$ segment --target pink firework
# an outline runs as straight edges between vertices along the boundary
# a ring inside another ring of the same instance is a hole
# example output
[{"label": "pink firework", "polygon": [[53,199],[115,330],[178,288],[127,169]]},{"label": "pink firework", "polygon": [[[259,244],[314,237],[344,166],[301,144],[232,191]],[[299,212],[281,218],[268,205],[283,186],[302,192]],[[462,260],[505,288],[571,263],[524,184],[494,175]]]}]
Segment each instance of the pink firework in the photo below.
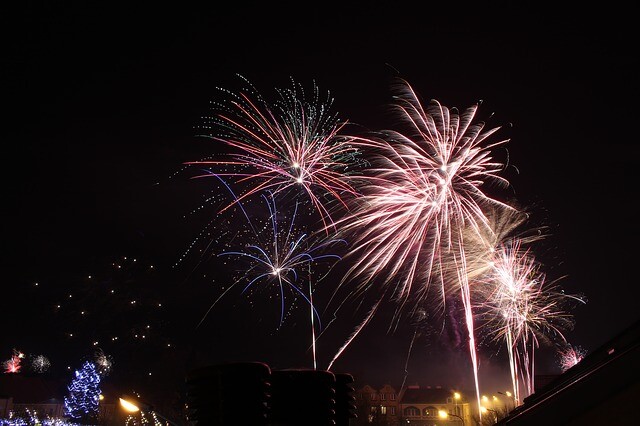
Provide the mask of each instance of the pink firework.
[{"label": "pink firework", "polygon": [[[345,275],[342,284],[348,280],[360,281],[354,294],[368,290],[374,280],[381,280],[383,286],[392,286],[394,298],[403,306],[411,299],[418,305],[425,302],[431,284],[438,284],[442,302],[453,288],[463,303],[479,406],[479,394],[473,320],[471,309],[469,282],[467,276],[464,234],[471,230],[477,234],[490,225],[482,208],[490,206],[507,209],[512,208],[486,195],[482,188],[490,181],[508,187],[508,182],[497,175],[505,166],[491,158],[490,150],[508,141],[487,142],[499,128],[485,130],[482,122],[473,123],[478,106],[470,107],[461,113],[433,101],[425,108],[410,85],[402,79],[395,106],[403,123],[408,127],[406,133],[391,131],[380,132],[380,137],[357,139],[360,146],[373,152],[370,184],[363,188],[363,193],[352,215],[340,222],[341,229],[352,236],[352,255],[359,258]],[[455,263],[457,274],[453,280],[445,280],[442,273]]]},{"label": "pink firework", "polygon": [[24,353],[14,350],[12,357],[4,362],[5,373],[18,373],[21,369],[22,365],[21,364],[23,357],[24,359]]},{"label": "pink firework", "polygon": [[352,267],[345,278],[361,278],[363,289],[376,277],[385,272],[385,283],[401,279],[395,295],[398,299],[424,295],[428,283],[439,280],[433,272],[436,266],[447,261],[446,257],[463,248],[461,231],[470,228],[478,232],[488,226],[488,220],[482,208],[484,204],[512,208],[484,194],[480,187],[491,179],[503,185],[509,184],[496,174],[505,166],[493,161],[489,154],[491,148],[508,142],[504,140],[490,144],[484,144],[497,128],[483,132],[483,123],[471,124],[478,106],[469,108],[461,114],[434,101],[425,110],[410,86],[405,82],[403,93],[397,97],[397,107],[404,122],[410,126],[407,136],[395,131],[382,132],[387,138],[358,139],[358,143],[373,153],[370,184],[363,188],[364,195],[358,201],[359,206],[354,214],[340,222],[344,232],[353,231],[358,235],[353,247],[362,261]]},{"label": "pink firework", "polygon": [[359,150],[352,144],[353,138],[339,134],[347,123],[339,120],[335,114],[330,113],[333,99],[322,99],[318,88],[314,84],[313,99],[307,100],[301,86],[294,83],[291,89],[278,90],[280,99],[272,106],[250,86],[249,90],[234,94],[224,91],[231,98],[227,103],[218,105],[219,112],[205,128],[217,131],[211,138],[222,143],[235,152],[229,153],[227,159],[211,159],[190,162],[186,164],[209,167],[207,172],[195,177],[204,177],[214,175],[231,177],[238,184],[246,183],[248,187],[238,196],[238,201],[268,189],[275,194],[285,191],[303,191],[319,214],[325,226],[332,224],[331,211],[336,200],[339,206],[348,207],[345,197],[357,195],[350,174],[359,162]]},{"label": "pink firework", "polygon": [[547,283],[545,274],[540,270],[541,266],[535,259],[529,249],[523,249],[521,240],[513,239],[500,246],[494,253],[491,265],[483,279],[483,283],[477,287],[477,294],[483,294],[484,302],[480,305],[485,321],[485,329],[495,340],[504,341],[508,350],[514,396],[516,401],[522,401],[521,382],[526,396],[534,392],[534,353],[541,340],[550,340],[553,336],[564,341],[563,331],[571,327],[573,323],[571,316],[566,308],[569,301],[582,301],[579,297],[565,294],[555,283]]},{"label": "pink firework", "polygon": [[560,357],[560,365],[562,372],[566,371],[577,364],[583,359],[586,354],[586,351],[580,347],[568,344],[565,348],[559,351]]}]

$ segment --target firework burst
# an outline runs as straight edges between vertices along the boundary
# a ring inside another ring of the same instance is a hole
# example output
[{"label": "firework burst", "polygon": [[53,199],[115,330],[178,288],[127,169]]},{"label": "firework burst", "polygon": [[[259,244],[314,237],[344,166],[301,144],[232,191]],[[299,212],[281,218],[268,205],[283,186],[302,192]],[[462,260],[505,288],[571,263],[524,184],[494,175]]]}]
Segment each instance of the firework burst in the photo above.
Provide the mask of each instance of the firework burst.
[{"label": "firework burst", "polygon": [[[197,326],[199,327],[211,311],[224,296],[238,285],[244,285],[241,293],[251,300],[253,295],[259,292],[277,290],[273,297],[280,300],[280,320],[278,328],[282,327],[285,317],[285,300],[292,297],[294,302],[300,298],[307,302],[310,307],[313,361],[315,369],[316,365],[315,345],[316,341],[315,321],[321,329],[320,317],[313,303],[313,280],[312,266],[327,260],[341,260],[338,254],[328,254],[324,252],[337,244],[345,244],[344,240],[328,238],[325,234],[314,237],[310,236],[296,224],[298,209],[297,201],[289,219],[277,209],[275,194],[269,191],[262,196],[268,208],[268,217],[261,223],[251,220],[242,204],[227,186],[246,220],[248,230],[247,235],[252,238],[241,250],[232,249],[219,253],[217,257],[238,259],[237,265],[241,266],[240,275],[211,305]],[[307,278],[308,288],[302,287],[302,274]],[[323,279],[324,275],[316,273],[316,285]]]},{"label": "firework burst", "polygon": [[[340,222],[342,231],[354,236],[351,254],[358,257],[356,263],[346,271],[342,284],[351,279],[359,283],[354,295],[369,289],[374,281],[379,280],[383,286],[394,286],[392,294],[402,309],[410,299],[415,303],[413,310],[425,303],[432,283],[438,285],[441,300],[445,301],[448,289],[455,289],[463,303],[478,397],[477,370],[471,297],[467,275],[464,234],[470,231],[479,234],[490,225],[483,209],[489,206],[506,209],[513,208],[483,193],[483,186],[490,182],[507,187],[509,182],[497,175],[505,166],[491,157],[491,149],[507,143],[507,139],[488,143],[499,128],[485,130],[483,122],[474,122],[477,105],[460,112],[433,101],[425,108],[411,86],[402,79],[395,106],[402,122],[408,127],[407,132],[383,131],[377,137],[357,139],[357,143],[373,153],[370,182],[362,190],[363,194],[352,214]],[[445,280],[441,273],[452,263],[456,265],[457,276],[451,281]]]},{"label": "firework burst", "polygon": [[485,143],[499,128],[484,131],[484,123],[472,123],[478,106],[470,107],[461,114],[434,101],[425,110],[410,85],[405,82],[395,105],[404,123],[410,126],[407,135],[394,131],[381,131],[382,138],[358,138],[357,143],[372,154],[369,184],[363,187],[363,195],[358,201],[354,213],[339,222],[343,232],[357,234],[353,249],[360,261],[349,270],[344,279],[359,280],[363,289],[382,275],[385,285],[398,280],[395,297],[399,300],[415,297],[419,300],[425,296],[428,284],[434,281],[445,284],[434,272],[439,264],[448,261],[447,256],[464,247],[462,231],[470,229],[479,234],[483,228],[489,228],[489,223],[482,206],[496,206],[507,209],[511,207],[486,195],[480,187],[491,180],[506,186],[508,182],[496,174],[505,166],[492,160],[489,150],[508,141],[504,140],[489,144]]},{"label": "firework burst", "polygon": [[575,301],[584,302],[580,297],[566,294],[557,286],[557,281],[547,283],[545,274],[541,270],[541,266],[535,259],[530,249],[523,248],[520,240],[514,239],[502,245],[495,253],[489,269],[483,279],[483,283],[477,286],[477,294],[483,294],[484,302],[480,304],[479,310],[484,321],[484,330],[496,340],[505,342],[509,356],[512,383],[516,402],[521,400],[520,380],[526,394],[532,394],[534,389],[534,354],[541,341],[548,341],[554,337],[566,342],[563,331],[572,327],[573,321],[568,309],[568,302]]},{"label": "firework burst", "polygon": [[44,373],[50,368],[51,364],[50,360],[46,356],[42,355],[38,355],[31,358],[30,366],[32,371],[39,373]]},{"label": "firework burst", "polygon": [[[240,275],[211,306],[200,322],[200,325],[211,310],[227,292],[240,283],[245,283],[241,293],[249,296],[265,288],[275,288],[270,285],[275,284],[280,302],[280,327],[285,318],[285,300],[288,294],[296,298],[300,297],[313,307],[310,294],[297,283],[301,274],[313,264],[328,259],[339,260],[340,256],[336,254],[323,254],[324,251],[339,243],[344,243],[344,240],[336,239],[318,238],[312,241],[305,232],[296,227],[297,203],[289,220],[284,213],[278,212],[274,193],[268,193],[268,195],[263,194],[263,198],[268,208],[269,213],[266,223],[257,224],[252,221],[242,205],[240,207],[247,221],[249,233],[253,241],[245,245],[242,250],[230,250],[222,252],[217,256],[234,258],[240,261],[239,265],[244,266]],[[314,308],[314,315],[319,320],[319,316]]]},{"label": "firework burst", "polygon": [[313,96],[308,99],[301,85],[294,82],[290,89],[276,89],[280,97],[272,106],[245,80],[249,88],[237,94],[224,90],[229,99],[225,104],[215,104],[216,114],[203,128],[217,132],[206,136],[223,143],[236,152],[228,154],[228,159],[208,159],[186,163],[192,165],[211,167],[210,171],[195,177],[205,177],[214,174],[232,179],[238,184],[246,183],[248,187],[231,205],[252,195],[267,190],[277,193],[290,191],[303,192],[320,215],[325,226],[333,222],[331,212],[335,201],[344,208],[348,207],[345,197],[357,195],[350,175],[360,162],[358,149],[352,144],[353,138],[339,134],[347,122],[342,122],[331,111],[333,100],[328,96],[323,99],[317,86],[313,85]]},{"label": "firework burst", "polygon": [[10,359],[3,362],[3,366],[5,370],[5,373],[17,373],[21,371],[22,365],[22,361],[25,357],[24,353],[14,349],[12,357]]},{"label": "firework burst", "polygon": [[560,360],[560,367],[563,373],[580,362],[586,355],[586,351],[582,348],[578,346],[567,344],[563,349],[559,350]]},{"label": "firework burst", "polygon": [[110,374],[113,368],[113,360],[112,356],[104,353],[102,349],[97,349],[94,354],[94,363],[98,372],[101,376],[105,377]]}]

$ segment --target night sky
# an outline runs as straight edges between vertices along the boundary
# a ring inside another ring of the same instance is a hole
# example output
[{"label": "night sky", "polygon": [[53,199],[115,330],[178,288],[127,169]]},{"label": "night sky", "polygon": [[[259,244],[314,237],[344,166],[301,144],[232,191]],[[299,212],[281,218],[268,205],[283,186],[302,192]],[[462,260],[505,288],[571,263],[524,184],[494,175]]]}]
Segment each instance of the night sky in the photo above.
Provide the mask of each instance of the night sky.
[{"label": "night sky", "polygon": [[[148,375],[148,371],[180,381],[182,372],[199,365],[248,360],[263,361],[274,368],[311,367],[308,315],[293,314],[279,327],[279,302],[273,299],[248,301],[232,291],[199,328],[195,328],[230,275],[186,250],[214,215],[213,209],[198,209],[212,189],[211,183],[187,178],[182,163],[222,151],[219,142],[196,136],[220,87],[235,90],[242,74],[268,99],[292,79],[308,87],[313,82],[336,98],[332,108],[341,118],[372,129],[392,126],[387,112],[392,78],[405,77],[424,99],[437,99],[446,106],[464,108],[482,100],[478,114],[508,140],[510,192],[550,234],[535,251],[548,277],[557,278],[567,293],[584,295],[588,302],[574,310],[575,328],[564,333],[570,343],[592,351],[638,320],[636,275],[638,154],[636,124],[638,62],[631,36],[630,10],[582,11],[544,7],[453,9],[409,6],[396,3],[330,6],[324,3],[286,6],[265,2],[221,8],[151,4],[146,8],[30,2],[21,12],[4,15],[7,30],[2,57],[4,158],[3,257],[5,275],[0,307],[5,325],[0,342],[0,356],[8,360],[14,349],[51,358],[51,374],[80,366],[82,359],[99,347],[114,357],[113,380]],[[410,326],[388,333],[388,313],[382,311],[334,364],[333,370],[351,372],[364,383],[401,385],[412,334]],[[467,354],[442,342],[434,329],[413,345],[406,380],[413,383],[469,386],[470,370],[455,368],[445,375],[439,365],[467,366]],[[318,342],[318,367],[323,369],[367,310],[345,309]],[[150,343],[85,345],[108,327],[124,333],[153,321]],[[503,351],[483,347],[480,368],[488,386],[509,380]],[[556,353],[542,348],[537,371],[546,375],[559,372]],[[56,313],[55,305],[73,293],[76,312]],[[83,305],[103,321],[87,322],[77,315]],[[134,312],[126,304],[135,298],[150,311]],[[109,299],[103,291],[116,288],[121,300]],[[101,282],[93,287],[86,282],[89,275]],[[84,339],[69,339],[68,331]],[[339,278],[324,281],[328,287]]]}]

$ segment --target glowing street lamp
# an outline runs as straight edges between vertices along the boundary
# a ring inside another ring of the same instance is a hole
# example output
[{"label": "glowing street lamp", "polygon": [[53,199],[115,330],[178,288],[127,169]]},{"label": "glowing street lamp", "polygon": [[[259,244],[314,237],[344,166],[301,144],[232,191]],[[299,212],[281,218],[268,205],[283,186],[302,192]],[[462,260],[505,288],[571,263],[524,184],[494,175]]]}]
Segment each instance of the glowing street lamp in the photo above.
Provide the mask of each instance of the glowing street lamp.
[{"label": "glowing street lamp", "polygon": [[180,426],[174,422],[173,422],[154,410],[152,406],[142,401],[137,398],[126,395],[122,395],[119,399],[120,404],[124,411],[131,414],[144,411],[148,412],[162,420],[170,426]]},{"label": "glowing street lamp", "polygon": [[461,420],[463,426],[465,425],[464,420],[462,417],[452,413],[449,413],[443,410],[439,410],[438,413],[439,417],[442,419],[448,419],[449,416],[454,417],[455,417]]},{"label": "glowing street lamp", "polygon": [[458,405],[458,404],[461,399],[461,394],[458,392],[454,392],[453,397],[454,397],[455,407],[455,412],[457,416],[459,414]]},{"label": "glowing street lamp", "polygon": [[140,411],[139,407],[133,403],[121,397],[119,400],[121,406],[126,412],[131,413],[135,413]]}]

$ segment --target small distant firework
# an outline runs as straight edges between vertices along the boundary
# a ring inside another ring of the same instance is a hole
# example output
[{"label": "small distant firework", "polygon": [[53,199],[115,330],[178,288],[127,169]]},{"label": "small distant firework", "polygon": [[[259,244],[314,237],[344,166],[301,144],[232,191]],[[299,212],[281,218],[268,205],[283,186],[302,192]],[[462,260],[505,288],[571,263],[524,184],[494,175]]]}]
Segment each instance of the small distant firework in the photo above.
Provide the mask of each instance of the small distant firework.
[{"label": "small distant firework", "polygon": [[99,348],[94,354],[94,361],[97,370],[100,375],[104,377],[110,374],[113,367],[113,360],[111,356],[106,354]]},{"label": "small distant firework", "polygon": [[236,202],[266,190],[278,193],[293,190],[305,193],[326,226],[332,224],[331,204],[336,201],[347,209],[347,202],[344,197],[356,194],[350,175],[360,162],[358,149],[352,144],[353,138],[339,134],[346,124],[330,112],[333,102],[327,94],[327,99],[323,99],[317,86],[313,85],[313,99],[307,99],[302,86],[294,82],[291,89],[276,89],[280,97],[272,106],[247,82],[250,88],[236,95],[224,90],[230,97],[229,102],[216,104],[217,113],[205,127],[217,133],[207,136],[224,143],[238,152],[228,154],[228,159],[210,159],[188,162],[187,165],[198,165],[214,168],[197,177],[214,175],[232,178],[237,183],[247,183],[250,187],[240,194]]},{"label": "small distant firework", "polygon": [[14,349],[12,357],[8,360],[4,361],[3,365],[6,373],[17,373],[21,371],[22,365],[22,361],[25,357],[24,353],[21,352]]},{"label": "small distant firework", "polygon": [[50,360],[46,356],[42,355],[38,355],[31,358],[31,370],[37,373],[44,373],[49,369],[51,365]]},{"label": "small distant firework", "polygon": [[560,367],[563,373],[577,364],[583,359],[587,352],[582,348],[578,346],[568,344],[565,348],[559,351],[560,359]]}]

